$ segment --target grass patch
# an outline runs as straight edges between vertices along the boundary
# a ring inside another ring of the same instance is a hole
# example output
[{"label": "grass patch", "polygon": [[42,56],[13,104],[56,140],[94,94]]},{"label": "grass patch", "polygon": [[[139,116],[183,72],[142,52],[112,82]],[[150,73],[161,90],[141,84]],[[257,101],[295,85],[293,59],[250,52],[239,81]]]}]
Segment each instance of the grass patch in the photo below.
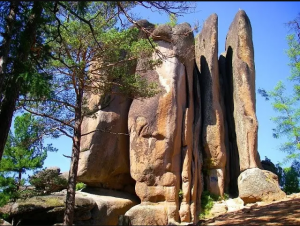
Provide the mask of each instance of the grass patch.
[{"label": "grass patch", "polygon": [[55,198],[47,198],[45,201],[46,205],[51,206],[63,206],[64,204],[61,199]]}]

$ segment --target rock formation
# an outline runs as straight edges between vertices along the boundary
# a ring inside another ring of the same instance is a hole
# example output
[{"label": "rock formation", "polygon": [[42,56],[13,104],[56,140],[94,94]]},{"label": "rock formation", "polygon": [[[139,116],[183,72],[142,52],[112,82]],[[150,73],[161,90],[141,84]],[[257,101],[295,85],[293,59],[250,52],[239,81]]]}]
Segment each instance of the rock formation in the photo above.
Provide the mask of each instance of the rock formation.
[{"label": "rock formation", "polygon": [[[198,144],[193,141],[199,138],[199,128],[195,128],[193,122],[200,123],[199,116],[194,117],[194,86],[193,82],[194,72],[194,53],[193,38],[190,26],[185,23],[175,26],[173,29],[169,26],[158,27],[154,33],[158,36],[171,38],[169,43],[166,38],[157,41],[159,51],[166,56],[161,65],[152,71],[147,71],[144,75],[149,81],[154,79],[160,86],[162,92],[153,97],[143,100],[133,100],[129,113],[128,125],[130,136],[130,164],[131,175],[136,182],[135,192],[141,200],[141,204],[130,209],[126,214],[133,224],[166,224],[172,222],[194,222],[197,218],[197,210],[200,198],[199,192],[200,178],[200,158]],[[178,196],[182,190],[182,197]]]},{"label": "rock formation", "polygon": [[[75,200],[74,225],[117,225],[119,215],[124,215],[126,211],[133,206],[138,204],[139,200],[133,195],[111,190],[96,188],[87,188],[80,192],[76,192]],[[14,225],[49,225],[57,223],[62,224],[65,208],[66,190],[60,192],[56,192],[50,195],[44,196],[33,197],[26,200],[18,200],[17,202],[9,204],[0,208],[0,213],[9,215],[8,221],[14,221]]]},{"label": "rock formation", "polygon": [[240,173],[239,157],[236,138],[235,123],[233,115],[234,104],[233,103],[233,89],[232,82],[233,80],[231,70],[232,66],[231,64],[231,60],[228,55],[228,60],[226,60],[226,53],[222,53],[219,58],[219,69],[220,75],[219,79],[220,85],[220,102],[224,118],[224,139],[227,159],[226,160],[226,167],[225,188],[225,192],[233,196],[234,197],[238,196],[238,192],[237,179]]},{"label": "rock formation", "polygon": [[[162,64],[141,74],[149,81],[154,81],[159,85],[161,92],[155,96],[141,100],[126,101],[125,99],[115,97],[106,110],[99,111],[98,120],[86,119],[84,133],[89,129],[104,128],[114,126],[114,132],[128,133],[130,136],[117,137],[110,134],[93,135],[95,140],[88,136],[83,144],[79,170],[79,179],[91,186],[107,183],[107,188],[116,188],[124,191],[126,186],[134,184],[129,178],[129,174],[135,182],[135,193],[140,199],[141,203],[127,211],[124,217],[133,224],[169,224],[181,222],[197,222],[200,209],[200,199],[203,187],[216,195],[223,195],[225,191],[235,198],[239,193],[238,176],[244,171],[253,168],[261,168],[257,145],[257,136],[258,124],[255,111],[255,71],[251,24],[245,12],[241,9],[236,15],[227,34],[225,52],[218,58],[218,18],[216,14],[211,15],[204,24],[202,30],[196,37],[194,47],[194,38],[189,24],[185,23],[172,27],[168,25],[155,26],[144,20],[139,23],[147,26],[163,57]],[[140,59],[137,64],[137,70],[141,69],[144,59]],[[153,60],[159,56],[153,54]],[[127,178],[117,183],[120,178]],[[146,34],[139,37],[145,38]]]},{"label": "rock formation", "polygon": [[96,117],[84,118],[82,125],[82,134],[88,133],[92,131],[96,131],[81,138],[81,144],[80,159],[78,169],[78,181],[84,182],[89,186],[132,191],[133,193],[134,182],[130,176],[129,161],[129,139],[127,133],[127,122],[129,107],[132,101],[127,98],[115,95],[106,96],[104,100],[102,100],[102,107],[100,104],[100,97],[94,94],[89,94],[89,108],[92,109],[96,106],[100,109],[96,112]]},{"label": "rock formation", "polygon": [[219,71],[218,64],[218,18],[216,14],[213,14],[204,22],[202,30],[196,37],[195,43],[195,58],[197,66],[200,71],[201,96],[203,112],[202,118],[203,122],[202,127],[202,143],[204,155],[204,166],[207,170],[206,181],[207,190],[216,195],[223,195],[224,193],[225,170],[226,158],[226,152],[224,140],[224,125],[223,114],[220,103]]},{"label": "rock formation", "polygon": [[[98,96],[91,93],[87,93],[89,107],[94,109],[97,114],[95,118],[85,118],[82,125],[82,134],[88,134],[82,137],[78,174],[78,181],[87,184],[85,196],[92,200],[81,223],[92,225],[115,225],[119,222],[134,225],[169,225],[197,223],[201,204],[201,194],[204,189],[218,195],[229,193],[232,198],[240,197],[246,203],[255,200],[272,199],[286,195],[279,188],[276,175],[261,169],[260,159],[257,149],[257,138],[258,124],[255,111],[255,71],[251,24],[245,12],[241,9],[236,15],[227,34],[225,52],[218,58],[218,18],[216,14],[211,15],[204,24],[201,32],[197,35],[195,40],[189,24],[185,23],[174,26],[166,25],[155,26],[144,19],[138,22],[140,26],[145,26],[150,33],[140,34],[139,38],[146,38],[148,34],[156,42],[158,51],[154,53],[151,59],[162,57],[162,64],[153,69],[139,73],[149,81],[157,83],[161,92],[150,98],[129,100],[124,97],[111,95],[105,96]],[[139,59],[136,66],[131,70],[141,71],[144,59]],[[234,208],[239,208],[242,203],[233,203]]]},{"label": "rock formation", "polygon": [[239,160],[240,170],[243,171],[250,168],[254,168],[258,167],[261,168],[259,155],[257,151],[257,140],[258,124],[255,109],[256,111],[255,86],[255,76],[254,53],[252,38],[252,30],[249,18],[243,10],[239,10],[230,26],[226,39],[226,58],[232,66],[227,73],[232,73],[233,83],[233,92],[234,112],[233,112],[235,124],[236,137],[239,156]]}]

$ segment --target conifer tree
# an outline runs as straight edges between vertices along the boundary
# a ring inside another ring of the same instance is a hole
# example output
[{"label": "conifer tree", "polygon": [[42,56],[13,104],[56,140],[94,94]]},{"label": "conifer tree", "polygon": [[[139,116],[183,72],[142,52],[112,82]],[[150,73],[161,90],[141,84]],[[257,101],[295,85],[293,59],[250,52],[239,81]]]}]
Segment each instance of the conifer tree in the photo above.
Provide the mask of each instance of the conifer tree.
[{"label": "conifer tree", "polygon": [[30,113],[26,113],[20,116],[17,116],[14,122],[14,131],[10,131],[2,159],[0,163],[0,185],[2,189],[2,194],[0,203],[4,204],[10,198],[14,199],[18,197],[18,192],[25,181],[22,177],[24,173],[29,170],[36,170],[42,168],[48,151],[57,151],[50,143],[45,147],[43,143],[46,133],[46,131],[41,120],[35,119]]}]

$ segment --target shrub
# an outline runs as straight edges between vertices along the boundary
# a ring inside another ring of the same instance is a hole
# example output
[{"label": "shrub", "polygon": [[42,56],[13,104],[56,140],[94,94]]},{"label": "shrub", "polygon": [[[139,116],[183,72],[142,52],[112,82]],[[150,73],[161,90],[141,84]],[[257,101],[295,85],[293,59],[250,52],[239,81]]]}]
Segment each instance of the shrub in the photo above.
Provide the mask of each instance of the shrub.
[{"label": "shrub", "polygon": [[213,202],[214,200],[212,196],[214,196],[209,193],[209,191],[203,191],[201,197],[201,212],[199,217],[201,218],[199,219],[202,219],[206,217],[208,215],[214,204]]},{"label": "shrub", "polygon": [[29,182],[34,186],[35,186],[36,190],[41,190],[45,193],[48,194],[54,192],[60,191],[66,188],[68,183],[66,179],[60,176],[59,170],[47,169],[43,169],[45,170],[40,171],[34,175],[29,178]]},{"label": "shrub", "polygon": [[225,193],[224,194],[223,196],[219,196],[214,194],[210,194],[210,192],[208,191],[203,191],[201,197],[201,210],[199,218],[202,219],[209,215],[210,211],[212,208],[214,204],[214,201],[218,201],[225,200],[229,199],[229,195]]},{"label": "shrub", "polygon": [[76,184],[76,191],[84,189],[86,186],[87,185],[81,182],[80,182]]}]

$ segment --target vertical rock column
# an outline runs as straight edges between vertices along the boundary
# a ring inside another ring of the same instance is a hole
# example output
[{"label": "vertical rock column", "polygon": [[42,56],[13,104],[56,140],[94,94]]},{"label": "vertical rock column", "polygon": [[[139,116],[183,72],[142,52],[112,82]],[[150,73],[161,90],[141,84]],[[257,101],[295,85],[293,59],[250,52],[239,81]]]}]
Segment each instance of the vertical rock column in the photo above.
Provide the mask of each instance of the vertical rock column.
[{"label": "vertical rock column", "polygon": [[[189,24],[176,25],[173,29],[167,25],[158,26],[153,32],[153,37],[158,45],[157,49],[162,53],[162,64],[154,70],[142,73],[149,81],[157,81],[162,92],[153,97],[142,100],[133,100],[129,113],[128,125],[130,133],[130,167],[131,175],[136,181],[135,191],[142,203],[130,209],[126,214],[133,225],[165,225],[180,222],[197,222],[198,218],[196,215],[200,200],[198,192],[198,168],[200,159],[198,151],[194,149],[194,126],[193,83],[194,55],[193,37]],[[153,57],[157,59],[157,54]]]},{"label": "vertical rock column", "polygon": [[218,62],[218,18],[216,14],[212,14],[205,22],[201,32],[196,37],[195,56],[196,54],[196,63],[201,75],[200,77],[202,104],[203,120],[202,129],[202,143],[204,151],[204,164],[203,166],[207,172],[205,174],[207,190],[216,195],[224,195],[225,166],[226,162],[226,151],[224,141],[224,122],[222,110],[220,103],[219,71]]},{"label": "vertical rock column", "polygon": [[83,121],[81,133],[86,135],[81,138],[80,156],[78,170],[78,174],[77,181],[86,183],[89,187],[100,187],[110,189],[116,189],[134,193],[134,180],[130,177],[129,158],[129,147],[128,122],[128,113],[130,105],[132,101],[128,98],[116,95],[109,95],[104,97],[98,94],[94,94],[91,92],[84,94],[88,101],[88,105],[89,109],[99,109],[95,111],[97,117],[85,117]]},{"label": "vertical rock column", "polygon": [[[173,49],[180,62],[185,66],[186,86],[186,106],[183,118],[181,153],[181,162],[182,166],[181,175],[181,184],[182,196],[179,201],[180,203],[180,208],[179,213],[181,222],[192,222],[196,223],[200,212],[201,196],[202,191],[201,176],[202,158],[199,145],[201,126],[201,107],[200,84],[197,76],[195,73],[195,69],[196,65],[194,60],[195,56],[194,38],[189,24],[186,23],[176,26],[172,30],[172,42],[174,46]],[[178,95],[181,95],[181,90]]]},{"label": "vertical rock column", "polygon": [[220,102],[224,118],[224,133],[226,152],[226,166],[225,189],[226,193],[233,197],[238,197],[238,189],[237,180],[240,173],[239,158],[238,150],[237,146],[236,137],[235,124],[233,116],[233,92],[232,73],[229,72],[232,71],[232,62],[230,58],[226,59],[226,52],[221,54],[219,58],[220,84]]},{"label": "vertical rock column", "polygon": [[240,168],[241,172],[250,168],[261,168],[259,155],[257,151],[257,138],[258,124],[256,116],[255,107],[256,102],[255,97],[255,76],[254,53],[252,38],[252,30],[249,18],[243,10],[239,10],[230,26],[226,39],[226,60],[232,59],[232,70],[227,73],[232,73],[233,81],[234,116],[236,136],[240,162]]}]

